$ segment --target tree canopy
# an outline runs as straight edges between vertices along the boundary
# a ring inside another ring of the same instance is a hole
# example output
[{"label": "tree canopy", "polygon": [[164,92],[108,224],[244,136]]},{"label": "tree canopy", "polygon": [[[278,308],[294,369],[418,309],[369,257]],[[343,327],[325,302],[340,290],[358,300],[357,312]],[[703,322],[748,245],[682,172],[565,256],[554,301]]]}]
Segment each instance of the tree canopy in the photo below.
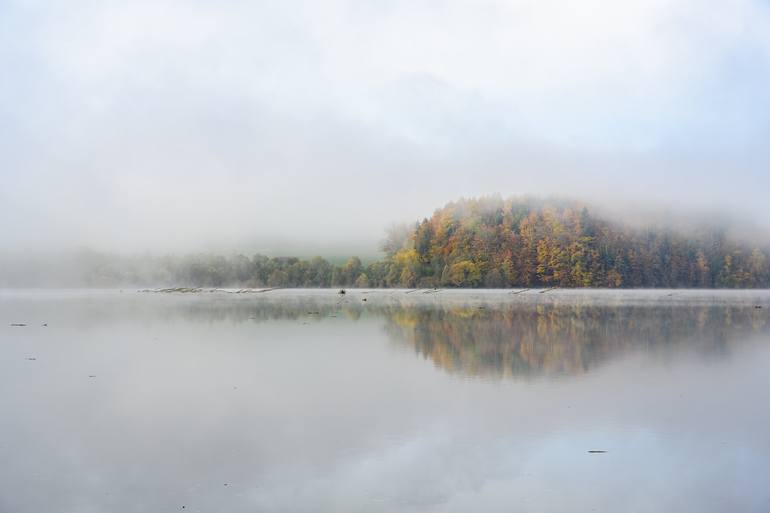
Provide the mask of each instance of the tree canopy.
[{"label": "tree canopy", "polygon": [[395,225],[388,232],[382,246],[384,258],[366,265],[356,256],[336,265],[319,256],[306,260],[292,257],[193,255],[156,258],[148,262],[140,259],[94,260],[87,273],[87,282],[94,285],[129,283],[166,284],[212,287],[234,286],[257,287],[482,287],[495,288],[518,287],[754,288],[769,287],[768,248],[752,246],[728,237],[723,229],[710,227],[682,232],[663,226],[634,227],[596,215],[586,206],[577,202],[528,199],[504,199],[494,196],[452,202],[435,211],[433,215],[411,226]]},{"label": "tree canopy", "polygon": [[587,206],[574,202],[487,197],[476,199],[466,199],[448,204],[417,224],[400,246],[386,245],[388,273],[382,286],[456,287],[715,287],[753,288],[769,286],[767,248],[752,247],[727,238],[723,230],[713,227],[684,235],[668,227],[634,228],[593,215]]}]

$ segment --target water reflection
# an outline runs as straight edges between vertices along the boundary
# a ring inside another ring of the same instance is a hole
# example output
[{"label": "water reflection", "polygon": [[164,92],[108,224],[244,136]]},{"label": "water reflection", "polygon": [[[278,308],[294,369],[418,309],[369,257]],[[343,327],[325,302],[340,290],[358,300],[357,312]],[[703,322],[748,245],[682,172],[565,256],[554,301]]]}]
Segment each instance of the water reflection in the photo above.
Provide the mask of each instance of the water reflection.
[{"label": "water reflection", "polygon": [[[690,351],[707,358],[721,358],[756,336],[767,335],[770,328],[770,296],[761,293],[640,291],[627,293],[600,291],[562,291],[546,295],[534,294],[519,296],[501,293],[459,292],[430,296],[420,292],[411,295],[406,292],[356,291],[340,296],[329,291],[277,291],[270,294],[245,297],[223,294],[166,295],[162,294],[88,296],[79,301],[58,302],[56,312],[64,322],[75,322],[83,326],[110,325],[130,319],[170,323],[178,321],[212,324],[225,323],[234,324],[285,321],[311,325],[327,322],[374,320],[383,323],[384,333],[399,347],[412,348],[415,353],[429,359],[438,367],[451,373],[491,378],[580,375],[629,353],[640,352],[665,358],[677,351]],[[22,312],[16,320],[27,320]]]},{"label": "water reflection", "polygon": [[353,294],[347,297],[318,294],[263,297],[250,301],[195,301],[174,305],[175,311],[165,313],[172,318],[178,315],[195,322],[264,322],[272,320],[287,320],[306,323],[328,321],[335,318],[358,321],[362,316],[384,320],[384,332],[397,345],[411,347],[416,353],[429,359],[438,367],[452,373],[489,378],[508,378],[583,374],[611,360],[633,352],[656,354],[663,358],[678,350],[693,351],[703,357],[719,358],[730,354],[734,347],[770,330],[770,309],[762,307],[763,297],[719,295],[713,296],[695,292],[674,294],[670,292],[602,295],[602,291],[514,297],[499,294],[493,295],[468,293],[429,298],[401,293],[379,294]]},{"label": "water reflection", "polygon": [[478,307],[387,308],[383,312],[387,321],[386,330],[390,336],[413,347],[417,353],[429,358],[440,368],[469,375],[504,377],[585,373],[607,361],[633,351],[649,353],[669,352],[684,348],[694,350],[703,355],[717,357],[730,353],[732,346],[746,341],[751,335],[769,332],[767,310],[748,306],[703,305],[633,306],[607,306],[540,304],[498,308]]},{"label": "water reflection", "polygon": [[[746,294],[569,292],[521,297],[496,293],[350,292],[344,296],[318,291],[278,291],[264,296],[79,293],[0,294],[0,460],[0,511],[124,512],[173,511],[375,512],[625,511],[703,513],[764,511],[770,500],[766,477],[770,460],[768,387],[770,356],[767,297]],[[455,380],[449,373],[485,378]]]}]

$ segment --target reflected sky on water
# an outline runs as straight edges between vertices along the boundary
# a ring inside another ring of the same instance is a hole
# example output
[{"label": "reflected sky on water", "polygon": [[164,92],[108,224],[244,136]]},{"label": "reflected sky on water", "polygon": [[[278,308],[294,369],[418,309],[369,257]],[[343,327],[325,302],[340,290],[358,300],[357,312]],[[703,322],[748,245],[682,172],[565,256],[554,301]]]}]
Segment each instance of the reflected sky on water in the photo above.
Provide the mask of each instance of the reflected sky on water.
[{"label": "reflected sky on water", "polygon": [[207,511],[372,511],[376,512],[549,511],[761,511],[770,509],[770,398],[770,293],[727,291],[560,291],[513,294],[507,291],[348,291],[343,297],[331,291],[276,291],[258,294],[171,294],[106,291],[0,291],[0,461],[0,511]]}]

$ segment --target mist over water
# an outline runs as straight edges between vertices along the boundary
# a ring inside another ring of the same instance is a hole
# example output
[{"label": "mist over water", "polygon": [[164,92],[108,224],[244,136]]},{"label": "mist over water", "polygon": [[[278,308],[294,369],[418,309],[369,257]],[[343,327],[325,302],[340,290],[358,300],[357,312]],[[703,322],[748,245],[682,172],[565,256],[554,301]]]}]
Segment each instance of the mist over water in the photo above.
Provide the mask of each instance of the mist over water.
[{"label": "mist over water", "polygon": [[211,511],[509,511],[511,507],[529,511],[762,511],[770,501],[766,478],[770,449],[765,436],[770,338],[770,297],[766,292],[612,291],[557,291],[519,295],[490,291],[453,291],[430,294],[401,291],[350,291],[347,295],[307,290],[248,296],[223,293],[173,294],[107,291],[3,292],[0,296],[0,330],[4,356],[0,369],[1,444],[0,501],[3,510],[32,513],[55,503],[58,511]]}]

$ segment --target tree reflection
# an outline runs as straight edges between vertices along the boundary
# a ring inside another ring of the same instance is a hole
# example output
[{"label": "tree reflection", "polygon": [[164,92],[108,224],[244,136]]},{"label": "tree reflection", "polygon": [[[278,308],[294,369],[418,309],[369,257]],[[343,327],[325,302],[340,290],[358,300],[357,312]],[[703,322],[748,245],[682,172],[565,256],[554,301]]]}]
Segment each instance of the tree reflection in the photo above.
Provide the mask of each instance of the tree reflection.
[{"label": "tree reflection", "polygon": [[57,303],[57,313],[82,325],[108,324],[132,318],[176,323],[180,318],[188,322],[219,324],[264,323],[278,321],[306,324],[329,322],[352,323],[366,320],[384,323],[384,331],[395,344],[412,349],[446,371],[465,375],[502,378],[547,375],[577,375],[587,372],[608,361],[636,351],[663,358],[681,350],[693,351],[705,357],[718,358],[730,353],[735,346],[757,336],[768,337],[770,308],[756,306],[759,297],[693,296],[678,300],[669,293],[619,295],[596,293],[581,293],[516,296],[485,293],[436,296],[421,294],[366,292],[355,291],[342,296],[333,293],[319,294],[300,292],[246,297],[211,294],[171,295],[143,295]]},{"label": "tree reflection", "polygon": [[208,303],[192,303],[185,311],[190,319],[212,318],[254,322],[263,322],[275,319],[322,322],[333,317],[355,321],[362,317],[385,319],[384,331],[395,343],[413,348],[416,353],[430,359],[439,367],[452,373],[499,378],[546,375],[580,375],[606,362],[633,352],[664,356],[678,350],[693,350],[705,357],[717,358],[729,353],[733,346],[759,334],[768,334],[770,310],[758,308],[751,302],[673,302],[669,300],[629,301],[622,298],[602,302],[591,296],[547,297],[490,300],[484,296],[427,301],[416,296],[389,295],[377,297],[369,296],[369,302],[363,303],[359,297],[332,300],[327,297],[305,298],[301,297],[222,303],[215,307]]},{"label": "tree reflection", "polygon": [[704,355],[719,356],[754,334],[768,332],[768,312],[749,305],[737,306],[715,305],[620,306],[547,304],[502,306],[495,308],[474,306],[388,309],[386,331],[394,339],[413,347],[416,353],[431,359],[437,366],[448,371],[477,376],[507,377],[541,375],[574,375],[584,373],[606,361],[633,351],[662,354],[681,349],[694,349]]}]

